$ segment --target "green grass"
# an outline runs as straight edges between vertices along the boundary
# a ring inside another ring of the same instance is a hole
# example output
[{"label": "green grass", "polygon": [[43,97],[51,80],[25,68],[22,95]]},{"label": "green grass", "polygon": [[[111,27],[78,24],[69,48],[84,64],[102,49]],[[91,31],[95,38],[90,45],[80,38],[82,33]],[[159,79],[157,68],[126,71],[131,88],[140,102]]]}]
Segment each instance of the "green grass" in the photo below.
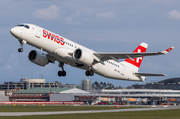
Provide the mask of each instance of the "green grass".
[{"label": "green grass", "polygon": [[45,115],[39,116],[26,116],[8,117],[0,117],[0,119],[180,119],[180,109],[174,109],[170,110],[147,111],[127,112],[121,112],[105,113],[101,113],[83,114],[74,114],[56,115],[49,115],[43,116]]},{"label": "green grass", "polygon": [[115,108],[115,106],[0,106],[0,112],[38,112],[53,111],[71,111],[86,110],[102,110],[117,109],[135,108],[143,108],[141,107],[125,107]]}]

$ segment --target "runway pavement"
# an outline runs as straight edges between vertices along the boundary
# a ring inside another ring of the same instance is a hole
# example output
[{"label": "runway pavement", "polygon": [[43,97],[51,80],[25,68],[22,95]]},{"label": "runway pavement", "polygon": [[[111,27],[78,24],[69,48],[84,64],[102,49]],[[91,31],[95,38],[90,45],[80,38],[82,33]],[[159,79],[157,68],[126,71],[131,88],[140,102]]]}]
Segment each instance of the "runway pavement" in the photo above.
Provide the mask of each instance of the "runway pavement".
[{"label": "runway pavement", "polygon": [[46,115],[61,114],[70,114],[85,113],[97,113],[112,112],[120,112],[135,111],[144,111],[159,110],[165,110],[176,109],[180,109],[180,106],[176,107],[164,107],[148,108],[141,108],[125,109],[121,109],[105,110],[95,110],[79,111],[61,111],[45,112],[0,112],[0,116],[21,116],[36,115]]}]

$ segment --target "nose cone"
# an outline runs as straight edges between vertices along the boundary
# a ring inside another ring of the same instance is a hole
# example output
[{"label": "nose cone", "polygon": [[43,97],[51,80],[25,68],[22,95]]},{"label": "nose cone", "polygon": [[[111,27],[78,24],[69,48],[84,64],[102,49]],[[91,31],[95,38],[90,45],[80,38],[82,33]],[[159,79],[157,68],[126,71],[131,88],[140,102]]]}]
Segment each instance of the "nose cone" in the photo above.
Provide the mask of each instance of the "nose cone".
[{"label": "nose cone", "polygon": [[18,32],[17,28],[13,27],[10,31],[10,32],[13,36],[17,34],[18,34]]},{"label": "nose cone", "polygon": [[17,27],[13,27],[10,31],[11,34],[18,39],[22,38],[21,37],[21,30],[18,28]]}]

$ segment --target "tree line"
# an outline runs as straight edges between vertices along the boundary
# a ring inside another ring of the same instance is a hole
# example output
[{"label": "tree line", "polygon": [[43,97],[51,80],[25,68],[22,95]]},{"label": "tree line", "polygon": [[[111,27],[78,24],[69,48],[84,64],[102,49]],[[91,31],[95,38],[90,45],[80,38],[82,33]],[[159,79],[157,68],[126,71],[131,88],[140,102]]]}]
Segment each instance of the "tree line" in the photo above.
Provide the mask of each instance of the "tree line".
[{"label": "tree line", "polygon": [[115,86],[111,83],[102,82],[98,83],[96,80],[93,84],[92,82],[92,87],[96,89],[113,89],[114,87]]}]

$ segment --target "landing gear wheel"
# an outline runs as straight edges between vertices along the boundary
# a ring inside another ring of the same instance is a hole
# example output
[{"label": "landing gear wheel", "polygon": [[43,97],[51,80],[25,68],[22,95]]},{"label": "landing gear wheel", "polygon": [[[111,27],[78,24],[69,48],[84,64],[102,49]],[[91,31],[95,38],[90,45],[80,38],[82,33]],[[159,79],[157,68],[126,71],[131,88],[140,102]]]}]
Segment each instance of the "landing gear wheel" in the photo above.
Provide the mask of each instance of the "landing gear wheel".
[{"label": "landing gear wheel", "polygon": [[93,73],[95,72],[91,71],[89,72],[90,76],[93,76],[95,74]]},{"label": "landing gear wheel", "polygon": [[94,74],[94,73],[91,69],[90,71],[88,70],[85,72],[86,76],[93,76]]},{"label": "landing gear wheel", "polygon": [[63,77],[67,76],[66,75],[66,71],[63,71],[61,72]]},{"label": "landing gear wheel", "polygon": [[88,70],[85,72],[86,76],[89,76],[90,74],[89,70]]},{"label": "landing gear wheel", "polygon": [[58,71],[58,76],[61,77],[62,75],[61,76],[62,72],[63,71]]},{"label": "landing gear wheel", "polygon": [[23,48],[19,48],[18,51],[19,52],[23,52]]},{"label": "landing gear wheel", "polygon": [[65,77],[66,75],[66,71],[58,71],[58,76],[61,77],[61,76]]}]

